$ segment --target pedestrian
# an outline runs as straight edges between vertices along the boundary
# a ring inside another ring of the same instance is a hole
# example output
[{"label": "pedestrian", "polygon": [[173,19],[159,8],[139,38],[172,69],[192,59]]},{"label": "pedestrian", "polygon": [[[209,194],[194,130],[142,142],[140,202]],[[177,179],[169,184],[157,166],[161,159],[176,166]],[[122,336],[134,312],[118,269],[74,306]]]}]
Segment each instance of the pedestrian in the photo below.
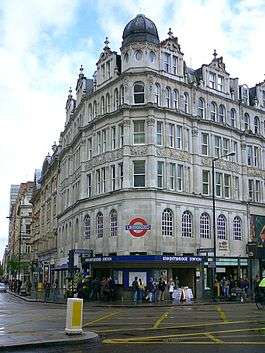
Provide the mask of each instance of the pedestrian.
[{"label": "pedestrian", "polygon": [[79,298],[83,298],[83,282],[81,279],[77,285],[77,297]]},{"label": "pedestrian", "polygon": [[142,279],[139,279],[139,294],[138,298],[140,303],[142,303],[143,298],[144,294],[144,291],[145,287],[142,281]]},{"label": "pedestrian", "polygon": [[44,281],[44,302],[47,302],[50,296],[50,291],[51,287],[50,282],[46,281],[45,283]]},{"label": "pedestrian", "polygon": [[154,302],[155,298],[154,296],[156,288],[155,285],[153,278],[150,278],[149,282],[148,280],[147,289],[147,293],[146,300],[150,303]]},{"label": "pedestrian", "polygon": [[134,304],[137,304],[138,294],[139,290],[139,286],[138,277],[135,277],[134,281],[132,283],[133,296],[133,300]]},{"label": "pedestrian", "polygon": [[224,276],[221,282],[221,286],[224,299],[228,299],[229,297],[229,290],[230,284],[229,280],[225,277]]},{"label": "pedestrian", "polygon": [[164,301],[166,284],[164,280],[161,278],[159,279],[158,288],[158,301]]},{"label": "pedestrian", "polygon": [[170,300],[172,300],[172,295],[175,287],[175,283],[174,283],[173,279],[170,279],[168,287],[169,297]]},{"label": "pedestrian", "polygon": [[58,279],[56,279],[53,283],[52,287],[53,293],[53,300],[55,303],[58,299],[58,295],[59,287]]},{"label": "pedestrian", "polygon": [[22,285],[22,281],[19,279],[17,282],[17,294],[20,294],[21,287]]},{"label": "pedestrian", "polygon": [[27,279],[26,284],[26,289],[27,295],[31,295],[31,292],[32,284],[30,280],[31,279]]}]

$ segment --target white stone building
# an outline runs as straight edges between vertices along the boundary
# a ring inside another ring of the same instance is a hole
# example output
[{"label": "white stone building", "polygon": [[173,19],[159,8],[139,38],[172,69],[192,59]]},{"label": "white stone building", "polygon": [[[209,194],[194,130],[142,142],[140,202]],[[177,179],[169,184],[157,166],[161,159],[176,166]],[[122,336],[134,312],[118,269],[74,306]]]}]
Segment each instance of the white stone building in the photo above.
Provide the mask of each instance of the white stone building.
[{"label": "white stone building", "polygon": [[[213,248],[211,162],[213,157],[220,157],[234,150],[235,156],[221,158],[215,162],[216,225],[217,273],[238,276],[247,273],[246,245],[250,240],[250,214],[264,215],[265,143],[265,81],[249,89],[247,85],[239,85],[238,78],[231,78],[221,57],[214,50],[213,59],[196,70],[187,67],[178,40],[170,29],[166,40],[160,41],[155,24],[143,15],[137,15],[124,29],[120,54],[111,50],[107,38],[103,51],[100,55],[93,79],[86,79],[81,68],[76,87],[76,100],[69,91],[66,107],[66,125],[61,135],[60,170],[59,174],[58,249],[57,270],[64,269],[67,263],[69,249],[92,249],[94,253],[93,267],[94,275],[111,274],[121,285],[128,286],[132,276],[138,272],[146,280],[151,276],[160,276],[161,272],[169,278],[178,276],[182,285],[188,284],[200,293],[202,281],[207,289],[207,267],[196,257],[198,248]],[[66,273],[59,271],[62,282]],[[76,265],[80,267],[80,259],[76,259]]]}]

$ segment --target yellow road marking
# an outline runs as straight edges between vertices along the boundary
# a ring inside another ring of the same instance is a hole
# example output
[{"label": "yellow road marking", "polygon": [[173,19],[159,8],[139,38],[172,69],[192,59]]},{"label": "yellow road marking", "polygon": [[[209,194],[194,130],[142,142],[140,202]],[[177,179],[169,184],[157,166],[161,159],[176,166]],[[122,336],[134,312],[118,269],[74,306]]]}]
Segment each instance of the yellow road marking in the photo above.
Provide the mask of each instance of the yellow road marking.
[{"label": "yellow road marking", "polygon": [[100,330],[96,330],[96,332],[101,333],[105,333],[122,332],[126,330],[126,332],[131,331],[138,331],[155,330],[176,329],[188,328],[195,327],[207,326],[226,325],[250,323],[264,323],[265,321],[265,320],[244,320],[242,321],[233,321],[223,322],[217,321],[219,322],[203,323],[191,324],[175,326],[167,326],[155,328],[149,328],[143,327],[139,328],[133,327],[135,328],[126,328],[128,329],[120,328],[114,329]]},{"label": "yellow road marking", "polygon": [[166,319],[167,318],[169,313],[168,312],[164,312],[166,313],[163,313],[160,317],[155,323],[152,328],[155,329],[159,327],[162,321]]},{"label": "yellow road marking", "polygon": [[103,316],[92,321],[88,322],[84,324],[83,323],[83,327],[91,326],[93,324],[97,322],[99,322],[109,318],[113,316],[118,314],[120,312],[113,312],[115,313],[111,313]]},{"label": "yellow road marking", "polygon": [[[222,342],[222,345],[265,345],[265,342],[244,342],[241,341],[237,342]],[[177,342],[178,345],[215,345],[218,343],[212,342],[207,342],[201,341],[191,342],[185,341],[183,342]],[[135,345],[150,345],[158,342],[120,342],[117,344]],[[115,340],[108,339],[110,340],[104,340],[103,343],[106,344],[116,344],[118,343],[113,341]],[[163,342],[163,344],[176,344],[176,342]]]},{"label": "yellow road marking", "polygon": [[207,332],[202,332],[190,333],[171,335],[151,336],[141,337],[137,337],[122,339],[119,338],[110,340],[107,339],[102,342],[105,343],[109,343],[109,341],[116,342],[114,343],[135,342],[140,342],[144,343],[147,341],[151,341],[156,342],[160,340],[164,340],[176,338],[181,337],[204,336],[207,334],[212,334],[210,335],[226,333],[243,332],[247,332],[261,330],[265,330],[265,327],[257,327],[255,328],[238,329],[230,330],[213,331]]},{"label": "yellow road marking", "polygon": [[220,319],[224,322],[229,322],[229,320],[228,320],[226,315],[223,309],[219,306],[217,306],[216,309],[219,315]]},{"label": "yellow road marking", "polygon": [[224,342],[220,339],[209,333],[206,333],[205,336],[209,338],[210,338],[211,341],[217,343],[222,343]]}]

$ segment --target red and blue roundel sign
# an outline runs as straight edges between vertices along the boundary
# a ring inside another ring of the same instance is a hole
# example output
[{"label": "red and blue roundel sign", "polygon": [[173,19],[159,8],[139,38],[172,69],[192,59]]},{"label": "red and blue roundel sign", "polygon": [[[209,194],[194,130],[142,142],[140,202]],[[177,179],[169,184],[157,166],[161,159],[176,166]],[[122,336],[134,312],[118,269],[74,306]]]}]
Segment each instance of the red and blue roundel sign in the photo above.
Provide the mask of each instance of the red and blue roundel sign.
[{"label": "red and blue roundel sign", "polygon": [[147,231],[151,229],[151,225],[147,223],[144,219],[140,217],[135,217],[137,218],[133,218],[128,225],[125,226],[126,230],[129,230],[130,234],[134,237],[141,237],[145,235]]}]

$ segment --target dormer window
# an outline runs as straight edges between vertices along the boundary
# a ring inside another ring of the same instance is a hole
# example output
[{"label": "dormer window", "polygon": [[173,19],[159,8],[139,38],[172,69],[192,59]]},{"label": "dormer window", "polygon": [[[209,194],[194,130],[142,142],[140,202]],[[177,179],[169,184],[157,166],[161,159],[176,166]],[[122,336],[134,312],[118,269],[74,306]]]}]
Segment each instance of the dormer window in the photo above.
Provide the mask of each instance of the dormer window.
[{"label": "dormer window", "polygon": [[244,87],[242,87],[242,92],[241,90],[242,94],[242,99],[243,103],[247,105],[248,103],[248,89]]},{"label": "dormer window", "polygon": [[216,83],[216,74],[215,74],[211,72],[209,74],[209,87],[213,89],[215,89]]},{"label": "dormer window", "polygon": [[173,74],[176,75],[177,75],[178,58],[175,56],[173,56],[172,61]]},{"label": "dormer window", "polygon": [[140,61],[142,58],[143,54],[141,50],[137,50],[135,53],[135,57],[137,61]]},{"label": "dormer window", "polygon": [[106,64],[106,68],[107,78],[108,80],[111,76],[111,71],[110,62],[109,60]]},{"label": "dormer window", "polygon": [[155,55],[154,51],[151,51],[149,55],[150,56],[150,60],[153,64],[154,63],[156,58],[156,53]]},{"label": "dormer window", "polygon": [[262,102],[264,109],[265,107],[265,92],[263,89],[262,94]]},{"label": "dormer window", "polygon": [[250,118],[248,113],[245,113],[244,116],[244,126],[245,130],[248,130],[249,128]]},{"label": "dormer window", "polygon": [[170,65],[171,67],[170,63],[171,55],[167,53],[164,53],[164,71],[168,73],[170,72]]},{"label": "dormer window", "polygon": [[144,102],[144,83],[142,82],[136,82],[134,85],[134,103],[137,104],[143,104]]},{"label": "dormer window", "polygon": [[217,89],[222,92],[224,91],[224,77],[223,77],[219,75],[218,76]]}]

